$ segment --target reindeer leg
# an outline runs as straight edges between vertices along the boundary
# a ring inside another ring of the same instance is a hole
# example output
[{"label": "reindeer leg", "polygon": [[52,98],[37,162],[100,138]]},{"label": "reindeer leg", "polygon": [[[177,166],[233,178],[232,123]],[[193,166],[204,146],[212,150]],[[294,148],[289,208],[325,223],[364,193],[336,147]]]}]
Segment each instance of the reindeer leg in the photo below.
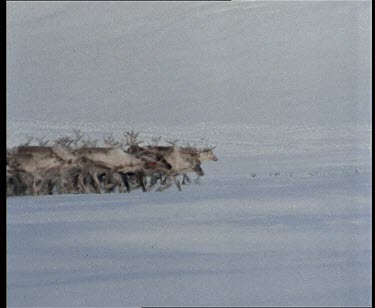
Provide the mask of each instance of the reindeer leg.
[{"label": "reindeer leg", "polygon": [[153,189],[157,182],[157,179],[155,174],[154,173],[150,175],[150,180],[148,186],[147,185],[148,191],[149,191]]},{"label": "reindeer leg", "polygon": [[65,193],[74,193],[78,191],[78,175],[70,175],[70,177],[66,175],[62,181],[62,192]]},{"label": "reindeer leg", "polygon": [[185,185],[188,183],[191,183],[191,179],[189,178],[187,174],[183,174],[183,176],[182,183],[180,184]]},{"label": "reindeer leg", "polygon": [[119,193],[124,193],[125,191],[124,187],[125,187],[123,179],[121,174],[117,173],[114,174],[113,173],[111,177],[115,183],[119,188]]},{"label": "reindeer leg", "polygon": [[199,184],[200,176],[201,175],[197,175],[197,177],[194,182],[195,184]]},{"label": "reindeer leg", "polygon": [[[164,183],[166,184],[163,184],[159,187],[155,190],[157,191],[161,191],[159,192],[163,191],[171,186],[172,184],[169,178],[170,177],[167,177],[164,182],[166,182]],[[168,179],[168,183],[166,183],[167,182]]]},{"label": "reindeer leg", "polygon": [[71,184],[72,183],[66,182],[63,180],[60,185],[61,185],[60,188],[60,194],[67,194],[73,191],[73,188]]},{"label": "reindeer leg", "polygon": [[109,183],[104,186],[105,192],[110,193],[112,193],[114,190],[116,186],[116,184],[114,183]]},{"label": "reindeer leg", "polygon": [[78,176],[77,186],[79,190],[79,192],[84,193],[88,193],[87,188],[84,183],[84,179],[86,175],[82,173],[81,172]]},{"label": "reindeer leg", "polygon": [[158,179],[161,184],[162,179],[162,173],[157,173],[156,177],[155,178],[155,183],[157,183]]},{"label": "reindeer leg", "polygon": [[34,180],[29,181],[22,176],[20,175],[16,175],[15,177],[16,181],[15,190],[15,195],[25,195],[32,194],[33,187],[33,182]]},{"label": "reindeer leg", "polygon": [[31,192],[32,196],[41,195],[42,190],[45,180],[41,178],[38,177],[40,176],[37,176],[32,179]]},{"label": "reindeer leg", "polygon": [[52,195],[53,195],[53,192],[54,184],[52,180],[49,180],[47,183],[47,194]]},{"label": "reindeer leg", "polygon": [[92,177],[93,185],[95,192],[99,194],[101,193],[100,184],[100,183],[97,177],[97,173],[95,172],[90,176]]},{"label": "reindeer leg", "polygon": [[119,188],[119,192],[124,192],[123,186],[124,187],[121,175],[116,173],[114,174],[110,173],[112,174],[109,174],[106,181],[107,183],[105,186],[105,190],[106,188],[107,192],[113,192],[116,187],[118,186]]},{"label": "reindeer leg", "polygon": [[63,192],[63,186],[62,181],[63,181],[61,177],[56,181],[56,193],[58,194],[62,194]]},{"label": "reindeer leg", "polygon": [[171,181],[170,176],[164,175],[164,177],[161,173],[159,178],[160,180],[160,184],[161,186],[156,190],[158,191],[162,191],[168,188],[172,185]]},{"label": "reindeer leg", "polygon": [[147,190],[144,184],[143,178],[143,174],[139,173],[138,172],[136,176],[140,186],[141,186],[143,192],[147,192]]},{"label": "reindeer leg", "polygon": [[36,185],[35,180],[32,184],[31,190],[31,194],[34,196],[39,195],[39,192]]},{"label": "reindeer leg", "polygon": [[127,174],[121,172],[119,173],[123,182],[127,192],[130,193],[130,189],[129,180]]},{"label": "reindeer leg", "polygon": [[108,174],[105,174],[104,177],[102,173],[101,176],[99,178],[100,183],[103,188],[105,193],[109,193],[113,192],[114,189],[116,185],[113,180],[113,176]]},{"label": "reindeer leg", "polygon": [[126,190],[129,194],[130,192],[130,187],[128,179],[129,178],[125,175],[124,174],[123,181],[124,179],[124,184],[126,188]]},{"label": "reindeer leg", "polygon": [[124,193],[125,191],[125,186],[122,180],[123,179],[116,180],[118,181],[118,184],[117,184],[119,187],[119,193]]},{"label": "reindeer leg", "polygon": [[75,193],[80,193],[82,188],[80,186],[79,178],[81,173],[80,173],[73,175],[72,183],[68,182],[67,189],[69,193],[69,190]]},{"label": "reindeer leg", "polygon": [[156,182],[156,176],[154,173],[150,175],[150,184],[149,184],[151,188]]},{"label": "reindeer leg", "polygon": [[180,182],[178,178],[177,179],[177,175],[176,177],[174,174],[173,179],[179,191],[182,191]]},{"label": "reindeer leg", "polygon": [[168,177],[166,176],[162,177],[164,176],[160,176],[160,182],[162,185],[166,185],[166,184]]}]

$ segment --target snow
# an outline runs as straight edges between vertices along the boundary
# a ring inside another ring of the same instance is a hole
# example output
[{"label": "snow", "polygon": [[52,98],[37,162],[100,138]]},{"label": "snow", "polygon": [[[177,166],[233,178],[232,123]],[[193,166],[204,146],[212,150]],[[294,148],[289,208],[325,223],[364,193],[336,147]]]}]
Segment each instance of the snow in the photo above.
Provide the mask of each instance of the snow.
[{"label": "snow", "polygon": [[99,139],[110,132],[119,139],[125,130],[141,131],[140,137],[147,142],[156,136],[194,143],[216,145],[217,162],[204,162],[200,184],[185,185],[180,193],[175,186],[163,192],[133,191],[129,194],[58,195],[34,197],[11,197],[7,199],[7,300],[10,307],[215,306],[371,306],[372,217],[371,66],[371,2],[279,2],[238,1],[234,2],[7,2],[7,143],[9,147],[20,144],[29,136],[56,138],[80,129],[88,136]]},{"label": "snow", "polygon": [[198,306],[323,305],[342,306],[370,305],[371,298],[371,218],[369,174],[326,176],[276,177],[250,178],[245,171],[229,181],[208,176],[202,184],[185,187],[183,193],[171,190],[165,192],[97,195],[75,195],[13,198],[8,200],[8,302],[17,306],[165,306]]}]

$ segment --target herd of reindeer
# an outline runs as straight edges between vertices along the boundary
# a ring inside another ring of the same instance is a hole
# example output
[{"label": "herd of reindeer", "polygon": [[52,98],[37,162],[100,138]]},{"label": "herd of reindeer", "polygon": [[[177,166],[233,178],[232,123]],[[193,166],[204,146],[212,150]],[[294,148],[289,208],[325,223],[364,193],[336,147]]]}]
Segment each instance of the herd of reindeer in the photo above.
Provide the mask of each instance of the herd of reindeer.
[{"label": "herd of reindeer", "polygon": [[187,173],[195,173],[199,176],[205,175],[200,165],[207,160],[217,161],[218,159],[213,152],[214,147],[177,146],[175,141],[167,141],[168,146],[157,145],[160,137],[152,139],[153,145],[139,146],[144,142],[138,140],[138,134],[133,131],[124,133],[124,142],[116,141],[112,135],[104,138],[105,147],[96,146],[97,140],[93,141],[84,139],[82,132],[77,129],[72,137],[62,137],[52,141],[44,141],[44,139],[38,139],[38,146],[31,145],[32,138],[22,145],[7,150],[7,196],[38,195],[84,193],[96,193],[129,192],[135,189],[141,189],[145,192],[153,190],[162,191],[172,186],[174,182],[180,192],[181,185],[192,182]]}]

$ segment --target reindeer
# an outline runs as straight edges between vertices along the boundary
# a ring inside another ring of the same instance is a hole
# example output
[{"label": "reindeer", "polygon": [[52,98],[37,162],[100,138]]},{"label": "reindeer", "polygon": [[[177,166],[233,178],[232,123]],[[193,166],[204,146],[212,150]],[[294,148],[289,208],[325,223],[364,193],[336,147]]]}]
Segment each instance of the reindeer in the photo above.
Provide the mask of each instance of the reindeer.
[{"label": "reindeer", "polygon": [[7,184],[7,196],[18,195],[27,195],[29,194],[36,195],[38,191],[36,185],[36,181],[39,179],[37,175],[19,168],[19,165],[12,159],[10,159],[10,163],[7,167],[7,178],[6,176]]},{"label": "reindeer", "polygon": [[38,194],[43,193],[52,194],[54,186],[61,188],[62,176],[64,175],[61,171],[65,168],[70,167],[77,162],[78,158],[71,150],[71,149],[61,145],[63,143],[64,145],[69,141],[60,139],[54,146],[19,146],[16,150],[14,155],[9,156],[10,161],[15,164],[18,171],[28,172],[34,176],[33,190]]},{"label": "reindeer", "polygon": [[20,170],[31,173],[38,171],[38,170],[47,169],[51,167],[56,166],[61,164],[60,160],[59,160],[52,156],[50,152],[40,153],[26,153],[20,152],[22,153],[16,153],[8,157],[9,165],[13,169]]},{"label": "reindeer", "polygon": [[[101,147],[93,148],[87,147],[79,150],[80,155],[93,162],[93,164],[106,168],[111,172],[118,172],[127,175],[135,175],[138,180],[143,191],[147,191],[146,187],[144,186],[143,179],[145,175],[156,170],[163,170],[172,168],[169,164],[160,160],[158,161],[150,157],[142,156],[138,154],[133,154],[125,152],[122,148],[105,148]],[[96,183],[100,183],[96,174]]]},{"label": "reindeer", "polygon": [[15,196],[32,194],[35,195],[36,191],[33,186],[34,182],[34,177],[32,174],[22,171],[20,171],[13,169],[9,171],[7,167],[6,183],[7,187],[7,196]]},{"label": "reindeer", "polygon": [[[166,180],[170,180],[172,178],[176,185],[179,191],[182,191],[178,175],[190,172],[194,172],[201,176],[205,174],[201,167],[201,163],[199,160],[199,155],[196,153],[177,146],[175,145],[176,141],[170,142],[173,146],[147,146],[146,149],[147,149],[164,157],[164,158],[172,167],[171,169],[165,172]],[[166,187],[159,188],[159,190],[163,190],[171,185],[169,182]]]},{"label": "reindeer", "polygon": [[[125,132],[126,144],[128,145],[127,152],[133,154],[139,155],[143,157],[147,157],[167,165],[167,170],[160,170],[163,172],[156,172],[156,170],[148,174],[150,177],[150,182],[147,188],[151,189],[156,183],[155,178],[160,177],[160,173],[165,173],[172,168],[171,164],[166,160],[162,153],[154,150],[147,147],[141,147],[140,144],[144,142],[137,139],[139,133],[134,133],[134,131],[130,132]],[[160,137],[158,138],[153,138],[153,142],[156,144],[160,141]]]},{"label": "reindeer", "polygon": [[[198,149],[190,147],[187,147],[183,149],[185,150],[198,155],[198,160],[202,163],[206,161],[218,161],[218,160],[217,156],[213,153],[213,149],[215,149],[215,147],[207,147],[202,149]],[[186,184],[186,182],[189,182],[190,183],[191,181],[187,174],[185,174],[187,173],[183,174],[182,184]],[[198,181],[200,176],[198,175],[197,179],[195,180],[196,182]]]},{"label": "reindeer", "polygon": [[19,175],[17,171],[13,168],[10,167],[7,161],[6,170],[6,184],[7,192],[6,190],[7,196],[23,195],[26,191],[30,185],[26,185],[26,184]]}]

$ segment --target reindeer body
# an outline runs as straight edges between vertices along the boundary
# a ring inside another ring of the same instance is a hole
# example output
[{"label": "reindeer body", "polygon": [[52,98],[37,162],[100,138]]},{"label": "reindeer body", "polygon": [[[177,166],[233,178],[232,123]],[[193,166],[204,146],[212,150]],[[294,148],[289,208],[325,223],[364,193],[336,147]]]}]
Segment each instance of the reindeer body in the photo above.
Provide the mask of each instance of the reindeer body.
[{"label": "reindeer body", "polygon": [[134,173],[139,181],[143,191],[147,190],[143,182],[143,177],[148,174],[156,171],[170,168],[170,165],[166,161],[155,160],[157,156],[143,156],[138,153],[134,154],[128,153],[119,148],[84,148],[80,151],[80,155],[92,161],[96,165],[100,165],[101,167],[108,168],[112,174],[119,173],[121,177],[116,176],[112,178],[118,183],[120,178],[124,180],[126,188],[130,190],[126,180],[126,175]]},{"label": "reindeer body", "polygon": [[62,164],[61,160],[55,158],[48,154],[44,155],[41,155],[29,153],[17,153],[9,157],[9,165],[15,169],[20,170],[31,173],[40,171],[41,170],[46,170],[50,168],[63,165]]},{"label": "reindeer body", "polygon": [[34,194],[46,193],[51,194],[54,186],[57,184],[62,170],[65,166],[73,164],[76,158],[65,149],[57,146],[56,147],[36,146],[21,146],[16,148],[15,153],[8,156],[9,164],[17,170],[17,172],[25,172],[33,176],[34,179],[31,185],[33,193]]}]

